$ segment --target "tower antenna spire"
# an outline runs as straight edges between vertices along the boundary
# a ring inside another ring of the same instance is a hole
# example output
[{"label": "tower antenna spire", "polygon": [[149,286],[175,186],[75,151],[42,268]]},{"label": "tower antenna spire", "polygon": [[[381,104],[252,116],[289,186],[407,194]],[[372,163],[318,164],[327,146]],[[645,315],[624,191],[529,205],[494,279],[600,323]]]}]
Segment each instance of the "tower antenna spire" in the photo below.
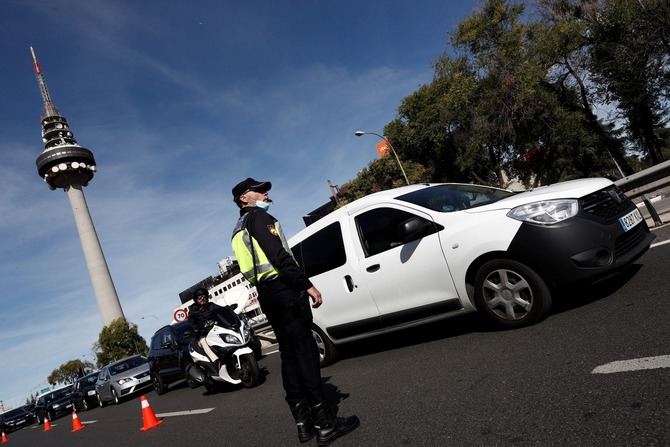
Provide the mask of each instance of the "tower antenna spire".
[{"label": "tower antenna spire", "polygon": [[54,105],[49,93],[44,75],[41,70],[41,68],[36,56],[36,53],[31,45],[30,50],[32,55],[34,68],[38,84],[43,101],[44,111],[44,117],[53,116],[59,115],[58,109]]}]

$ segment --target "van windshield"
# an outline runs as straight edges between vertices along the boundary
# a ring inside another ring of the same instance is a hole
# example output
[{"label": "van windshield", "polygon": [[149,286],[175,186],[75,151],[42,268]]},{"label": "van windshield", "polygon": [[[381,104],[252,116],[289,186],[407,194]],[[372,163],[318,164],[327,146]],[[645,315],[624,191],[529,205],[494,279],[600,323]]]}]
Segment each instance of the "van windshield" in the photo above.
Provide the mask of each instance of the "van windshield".
[{"label": "van windshield", "polygon": [[443,184],[426,188],[396,197],[397,200],[409,202],[439,212],[451,212],[469,209],[496,202],[504,198],[514,195],[514,193],[509,191],[480,185],[458,184]]}]

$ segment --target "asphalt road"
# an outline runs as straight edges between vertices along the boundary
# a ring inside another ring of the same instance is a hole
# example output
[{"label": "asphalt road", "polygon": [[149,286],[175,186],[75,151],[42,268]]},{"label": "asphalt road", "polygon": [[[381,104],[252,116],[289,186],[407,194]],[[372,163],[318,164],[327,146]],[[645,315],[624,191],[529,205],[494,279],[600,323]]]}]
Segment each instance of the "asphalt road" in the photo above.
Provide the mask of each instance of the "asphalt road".
[{"label": "asphalt road", "polygon": [[[556,305],[550,317],[533,327],[507,331],[494,331],[475,314],[348,345],[341,361],[323,370],[327,394],[338,403],[341,415],[357,414],[362,420],[360,428],[335,443],[341,446],[421,446],[426,445],[481,446],[579,446],[590,445],[627,446],[670,446],[670,367],[599,374],[593,370],[616,361],[670,355],[670,307],[667,302],[670,290],[670,243],[670,225],[656,230],[658,244],[624,274],[586,289],[562,291],[555,299]],[[139,399],[79,414],[87,428],[72,434],[70,417],[60,418],[49,433],[32,426],[8,435],[12,446],[261,446],[298,446],[289,412],[283,402],[278,354],[269,354],[260,362],[267,372],[265,383],[254,389],[231,389],[207,396],[202,388],[192,390],[181,384],[163,396],[147,393],[152,408],[165,422],[149,432],[140,432],[142,421]],[[188,412],[192,413],[171,415],[165,413]]]}]

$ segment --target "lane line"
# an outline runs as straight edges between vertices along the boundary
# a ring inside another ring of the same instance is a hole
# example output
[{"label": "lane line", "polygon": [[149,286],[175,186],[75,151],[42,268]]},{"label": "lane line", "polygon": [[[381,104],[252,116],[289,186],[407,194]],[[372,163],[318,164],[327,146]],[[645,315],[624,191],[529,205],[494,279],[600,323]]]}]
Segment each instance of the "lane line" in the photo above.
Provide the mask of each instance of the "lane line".
[{"label": "lane line", "polygon": [[650,248],[653,248],[670,243],[670,240],[665,240],[667,241],[664,241],[656,243],[650,245]]},{"label": "lane line", "polygon": [[92,424],[97,422],[97,420],[91,420],[89,421],[81,421],[84,425],[88,424]]},{"label": "lane line", "polygon": [[216,408],[203,408],[205,409],[188,410],[175,412],[163,413],[156,414],[156,417],[165,417],[184,416],[189,415],[202,414],[210,412]]},{"label": "lane line", "polygon": [[664,368],[670,368],[670,355],[659,356],[642,358],[611,362],[597,367],[593,369],[592,374],[608,374],[613,373]]},{"label": "lane line", "polygon": [[278,351],[280,350],[275,350],[273,351],[272,351],[264,353],[264,355],[268,355],[276,353],[280,352]]}]

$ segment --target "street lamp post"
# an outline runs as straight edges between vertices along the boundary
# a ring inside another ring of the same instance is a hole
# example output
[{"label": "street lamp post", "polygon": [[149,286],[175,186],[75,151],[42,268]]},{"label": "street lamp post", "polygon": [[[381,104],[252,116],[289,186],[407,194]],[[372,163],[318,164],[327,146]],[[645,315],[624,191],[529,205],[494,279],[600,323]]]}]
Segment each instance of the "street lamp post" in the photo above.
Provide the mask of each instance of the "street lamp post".
[{"label": "street lamp post", "polygon": [[407,185],[410,185],[406,174],[397,154],[393,146],[389,140],[384,136],[374,132],[370,131],[363,131],[359,130],[355,132],[355,136],[362,136],[368,134],[374,135],[380,138],[388,144],[396,159]]}]

